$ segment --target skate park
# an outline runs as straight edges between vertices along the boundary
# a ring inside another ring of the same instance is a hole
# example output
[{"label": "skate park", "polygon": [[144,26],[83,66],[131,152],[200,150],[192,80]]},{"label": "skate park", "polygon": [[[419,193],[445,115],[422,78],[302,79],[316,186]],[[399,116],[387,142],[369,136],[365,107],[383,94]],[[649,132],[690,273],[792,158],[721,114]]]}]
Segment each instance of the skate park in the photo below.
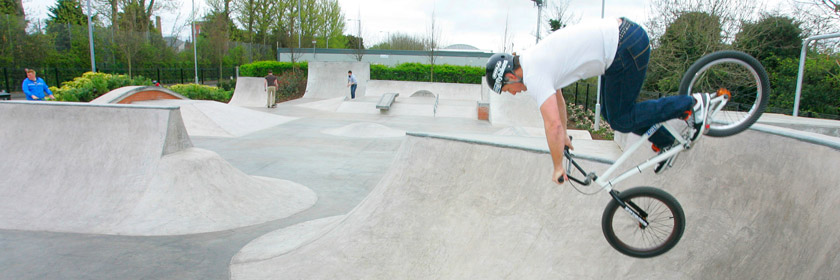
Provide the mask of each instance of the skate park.
[{"label": "skate park", "polygon": [[[826,279],[840,271],[838,235],[838,174],[832,172],[839,158],[838,122],[767,114],[749,131],[727,138],[704,137],[695,148],[681,155],[674,167],[659,176],[649,171],[617,187],[652,186],[669,191],[683,204],[687,217],[686,235],[672,251],[653,259],[633,259],[617,252],[603,239],[599,219],[608,198],[605,194],[583,195],[567,185],[559,186],[547,181],[551,165],[538,113],[530,97],[490,94],[483,85],[448,85],[371,80],[360,63],[312,64],[305,97],[265,109],[261,78],[240,77],[231,103],[166,98],[119,104],[115,94],[91,104],[0,102],[0,114],[8,123],[0,134],[4,155],[0,165],[7,173],[0,182],[0,250],[0,279],[135,279],[139,278],[188,279],[585,279],[626,278],[692,279],[789,278]],[[590,140],[587,132],[575,131],[575,150],[590,168],[603,169],[622,152],[623,141]],[[351,100],[343,78],[349,68],[361,79],[356,98]],[[397,93],[387,110],[376,108],[385,95]],[[478,116],[483,103],[491,111],[485,121]]]}]

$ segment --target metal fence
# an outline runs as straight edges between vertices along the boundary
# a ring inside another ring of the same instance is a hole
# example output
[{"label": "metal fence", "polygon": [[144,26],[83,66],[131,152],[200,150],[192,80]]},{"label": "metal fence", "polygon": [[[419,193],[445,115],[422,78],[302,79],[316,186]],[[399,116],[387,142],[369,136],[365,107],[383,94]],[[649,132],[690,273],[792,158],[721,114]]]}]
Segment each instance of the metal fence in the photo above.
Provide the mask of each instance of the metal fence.
[{"label": "metal fence", "polygon": [[[132,69],[132,77],[142,76],[152,80],[156,80],[163,84],[192,83],[195,81],[195,72],[194,68],[142,68],[140,69]],[[45,68],[33,68],[37,73],[38,77],[42,78],[48,85],[58,87],[64,82],[72,80],[91,70],[86,68],[69,68],[47,67]],[[26,75],[23,68],[2,67],[0,71],[0,88],[8,92],[18,92],[22,91],[21,87]],[[234,79],[236,75],[236,67],[227,67],[220,69],[217,67],[213,68],[198,68],[198,79],[200,84],[217,84],[220,77],[223,79]],[[124,68],[97,68],[98,72],[113,74],[128,74],[128,69]]]}]

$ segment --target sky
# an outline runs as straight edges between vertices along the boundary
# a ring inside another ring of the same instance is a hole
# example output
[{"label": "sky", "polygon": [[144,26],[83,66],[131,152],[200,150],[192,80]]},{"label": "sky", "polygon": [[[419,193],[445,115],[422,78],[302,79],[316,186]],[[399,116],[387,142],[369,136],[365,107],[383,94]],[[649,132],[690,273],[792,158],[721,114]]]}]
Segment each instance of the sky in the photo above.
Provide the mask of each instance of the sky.
[{"label": "sky", "polygon": [[[367,47],[385,40],[390,34],[399,33],[418,36],[427,36],[433,17],[436,30],[440,30],[440,45],[465,44],[474,46],[482,50],[500,52],[505,44],[506,18],[508,33],[508,47],[512,44],[514,50],[522,50],[534,45],[536,40],[537,9],[532,0],[338,0],[346,19],[345,34],[357,35],[359,22],[361,22],[361,33]],[[608,18],[624,16],[641,24],[645,22],[649,13],[648,0],[604,0],[604,16]],[[192,0],[177,0],[176,5],[181,5],[174,11],[162,13],[163,29],[164,35],[170,35],[179,26],[183,26],[189,17],[192,5]],[[593,0],[566,0],[575,18],[587,19],[601,17],[601,1]],[[28,18],[46,19],[48,15],[48,7],[55,5],[56,0],[23,0]],[[199,16],[207,7],[203,0],[194,0]],[[549,8],[555,0],[546,0],[547,8],[543,9],[543,22],[551,13]],[[771,7],[786,0],[763,0]],[[178,35],[183,38],[187,38],[189,29],[185,28]]]}]

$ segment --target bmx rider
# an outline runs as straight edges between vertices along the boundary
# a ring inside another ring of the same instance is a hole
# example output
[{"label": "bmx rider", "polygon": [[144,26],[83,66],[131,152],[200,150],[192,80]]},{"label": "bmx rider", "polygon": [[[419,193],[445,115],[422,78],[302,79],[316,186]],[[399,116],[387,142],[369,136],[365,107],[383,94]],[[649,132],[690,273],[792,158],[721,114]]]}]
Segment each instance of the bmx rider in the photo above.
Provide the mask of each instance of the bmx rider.
[{"label": "bmx rider", "polygon": [[[568,180],[563,164],[563,149],[565,145],[573,149],[566,131],[567,120],[566,105],[561,89],[578,80],[602,75],[601,84],[603,101],[602,114],[612,128],[620,132],[642,135],[655,124],[674,118],[684,118],[697,132],[691,140],[696,140],[705,125],[709,95],[703,94],[672,96],[635,103],[645,78],[650,56],[650,46],[647,32],[635,23],[625,18],[608,18],[588,21],[556,31],[534,46],[518,55],[499,53],[491,56],[486,65],[486,80],[491,89],[499,94],[503,91],[515,94],[525,91],[536,100],[543,118],[546,136],[554,167],[552,181],[559,184],[558,179]],[[674,138],[662,129],[649,138],[655,150],[669,148],[674,142]],[[665,165],[664,161],[655,169],[658,173]]]}]

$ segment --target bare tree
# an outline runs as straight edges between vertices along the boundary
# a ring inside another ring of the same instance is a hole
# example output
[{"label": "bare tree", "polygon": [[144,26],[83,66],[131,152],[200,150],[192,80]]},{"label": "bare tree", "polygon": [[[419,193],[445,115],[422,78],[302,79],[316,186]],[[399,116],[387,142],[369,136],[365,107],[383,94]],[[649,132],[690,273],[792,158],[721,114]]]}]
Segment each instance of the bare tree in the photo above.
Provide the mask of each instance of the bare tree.
[{"label": "bare tree", "polygon": [[788,0],[793,7],[794,13],[803,24],[803,28],[806,36],[820,35],[840,32],[840,0]]},{"label": "bare tree", "polygon": [[565,27],[570,24],[574,24],[580,22],[581,16],[571,11],[569,7],[569,0],[555,0],[557,1],[552,1],[549,7],[549,16],[548,20],[543,22],[546,27],[546,33],[549,33]]},{"label": "bare tree", "polygon": [[371,47],[371,49],[377,49],[400,50],[415,50],[420,51],[425,50],[424,39],[423,37],[400,33],[390,34],[390,37],[384,42]]},{"label": "bare tree", "polygon": [[759,1],[749,0],[686,0],[682,1],[662,0],[650,0],[650,8],[651,14],[648,19],[646,25],[651,36],[651,43],[656,46],[658,38],[663,35],[668,27],[678,18],[684,14],[692,12],[701,12],[719,18],[722,29],[723,40],[727,42],[731,42],[740,29],[740,23],[744,21],[749,21],[758,18],[758,12],[764,10],[765,4]]},{"label": "bare tree", "polygon": [[436,23],[435,8],[433,8],[431,20],[429,28],[427,31],[427,35],[424,43],[430,65],[431,65],[430,76],[430,82],[434,82],[434,69],[438,54],[439,56],[438,50],[440,47],[441,36],[442,30],[438,27],[436,27]]},{"label": "bare tree", "polygon": [[512,44],[512,38],[513,34],[508,32],[509,26],[509,13],[510,12],[506,13],[505,28],[503,38],[503,43],[502,48],[501,48],[503,53],[507,53],[508,51],[508,42],[511,42],[510,48],[511,52],[513,48]]},{"label": "bare tree", "polygon": [[211,9],[210,13],[205,16],[207,35],[211,51],[209,56],[219,66],[219,80],[223,80],[223,65],[225,56],[228,52],[230,39],[230,30],[231,22],[229,16],[229,6],[230,0],[208,0]]}]

